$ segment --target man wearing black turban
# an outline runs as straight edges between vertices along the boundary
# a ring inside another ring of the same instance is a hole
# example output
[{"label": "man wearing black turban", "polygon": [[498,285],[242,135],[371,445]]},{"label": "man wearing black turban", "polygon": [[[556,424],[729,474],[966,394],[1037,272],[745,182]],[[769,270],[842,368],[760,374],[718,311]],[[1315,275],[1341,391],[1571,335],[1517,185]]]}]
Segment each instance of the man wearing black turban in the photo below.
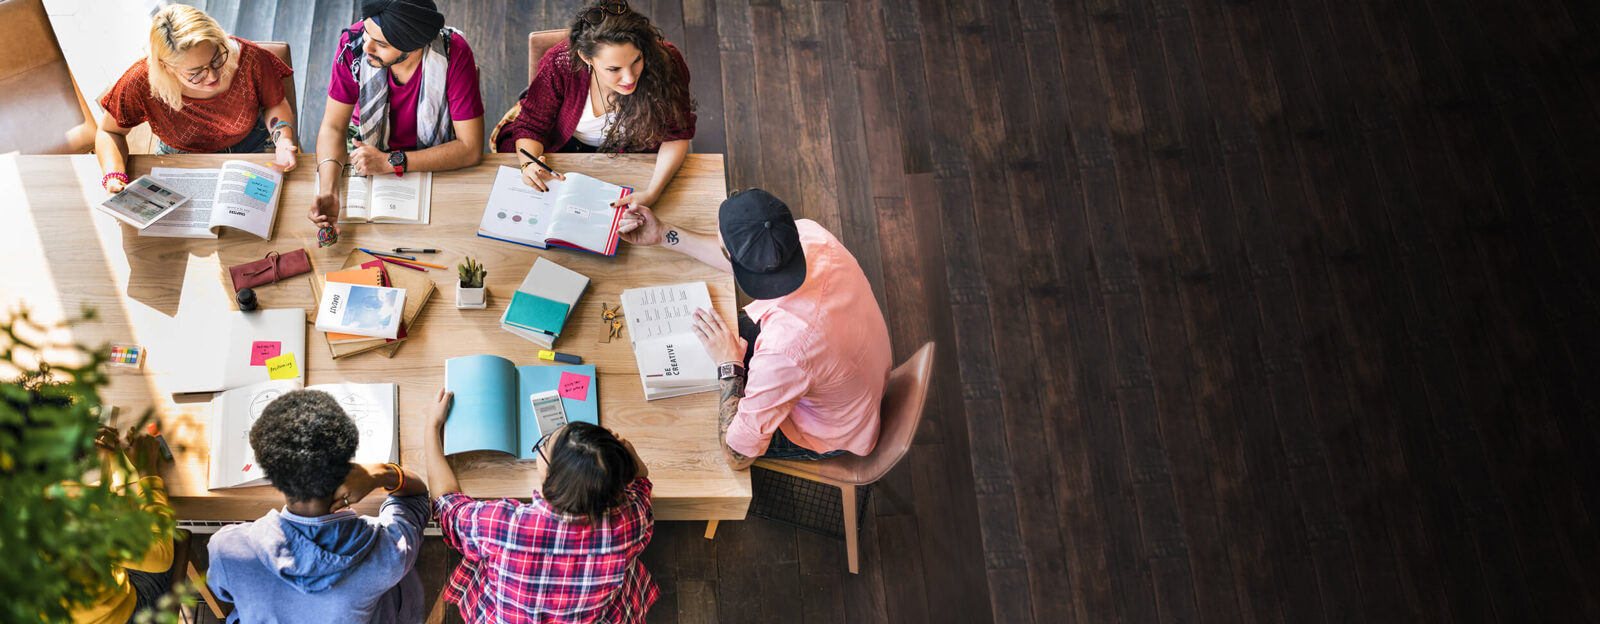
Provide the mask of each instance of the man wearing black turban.
[{"label": "man wearing black turban", "polygon": [[329,83],[329,97],[317,142],[319,191],[308,216],[316,224],[337,234],[340,203],[336,183],[346,165],[362,176],[459,169],[480,163],[482,155],[483,106],[474,55],[460,32],[448,26],[432,0],[361,0],[362,20],[343,32]]}]

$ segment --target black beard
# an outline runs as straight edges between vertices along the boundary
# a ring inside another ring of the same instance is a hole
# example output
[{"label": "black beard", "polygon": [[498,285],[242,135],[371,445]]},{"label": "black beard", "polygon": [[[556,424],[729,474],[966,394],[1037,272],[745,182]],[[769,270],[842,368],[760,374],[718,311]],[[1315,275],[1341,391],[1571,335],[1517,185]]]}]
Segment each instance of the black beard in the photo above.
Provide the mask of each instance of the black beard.
[{"label": "black beard", "polygon": [[[410,52],[404,52],[392,62],[384,63],[380,61],[373,66],[379,69],[387,69],[395,65],[408,59]],[[371,66],[376,59],[368,54],[368,62]]]}]

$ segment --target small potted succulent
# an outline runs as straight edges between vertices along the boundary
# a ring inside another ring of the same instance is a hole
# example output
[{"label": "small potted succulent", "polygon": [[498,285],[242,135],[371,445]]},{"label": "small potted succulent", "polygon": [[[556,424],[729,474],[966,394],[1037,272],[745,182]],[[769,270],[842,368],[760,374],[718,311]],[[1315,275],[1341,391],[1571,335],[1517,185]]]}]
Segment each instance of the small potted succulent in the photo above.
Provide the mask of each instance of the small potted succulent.
[{"label": "small potted succulent", "polygon": [[482,309],[486,307],[486,289],[484,285],[484,279],[487,273],[483,266],[468,256],[458,267],[459,279],[456,302],[457,308],[464,309]]}]

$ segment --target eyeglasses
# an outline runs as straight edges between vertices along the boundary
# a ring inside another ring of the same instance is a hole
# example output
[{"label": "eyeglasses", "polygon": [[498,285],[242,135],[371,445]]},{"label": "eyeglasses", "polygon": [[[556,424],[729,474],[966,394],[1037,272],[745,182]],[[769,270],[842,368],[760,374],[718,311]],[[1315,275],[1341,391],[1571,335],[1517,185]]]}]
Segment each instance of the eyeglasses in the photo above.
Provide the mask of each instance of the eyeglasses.
[{"label": "eyeglasses", "polygon": [[629,9],[628,5],[624,2],[608,2],[598,8],[588,10],[583,14],[582,19],[587,23],[593,25],[600,25],[604,19],[606,14],[617,15],[621,15],[627,13]]},{"label": "eyeglasses", "polygon": [[207,66],[188,76],[187,81],[192,84],[200,84],[208,72],[220,75],[220,71],[226,64],[230,54],[225,46],[219,46],[218,52],[213,56],[213,60]]},{"label": "eyeglasses", "polygon": [[554,434],[553,432],[541,437],[536,443],[533,449],[544,462],[547,467],[550,463],[549,459],[544,449],[547,442]]}]

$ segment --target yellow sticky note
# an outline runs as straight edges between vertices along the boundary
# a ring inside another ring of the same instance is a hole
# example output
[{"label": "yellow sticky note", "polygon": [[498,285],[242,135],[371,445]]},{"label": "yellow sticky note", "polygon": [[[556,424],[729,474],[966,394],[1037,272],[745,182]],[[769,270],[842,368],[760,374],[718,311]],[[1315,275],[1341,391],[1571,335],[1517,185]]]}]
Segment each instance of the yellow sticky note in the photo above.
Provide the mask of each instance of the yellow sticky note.
[{"label": "yellow sticky note", "polygon": [[300,377],[293,352],[283,354],[266,360],[265,363],[268,368],[269,378],[274,380],[293,379]]}]

